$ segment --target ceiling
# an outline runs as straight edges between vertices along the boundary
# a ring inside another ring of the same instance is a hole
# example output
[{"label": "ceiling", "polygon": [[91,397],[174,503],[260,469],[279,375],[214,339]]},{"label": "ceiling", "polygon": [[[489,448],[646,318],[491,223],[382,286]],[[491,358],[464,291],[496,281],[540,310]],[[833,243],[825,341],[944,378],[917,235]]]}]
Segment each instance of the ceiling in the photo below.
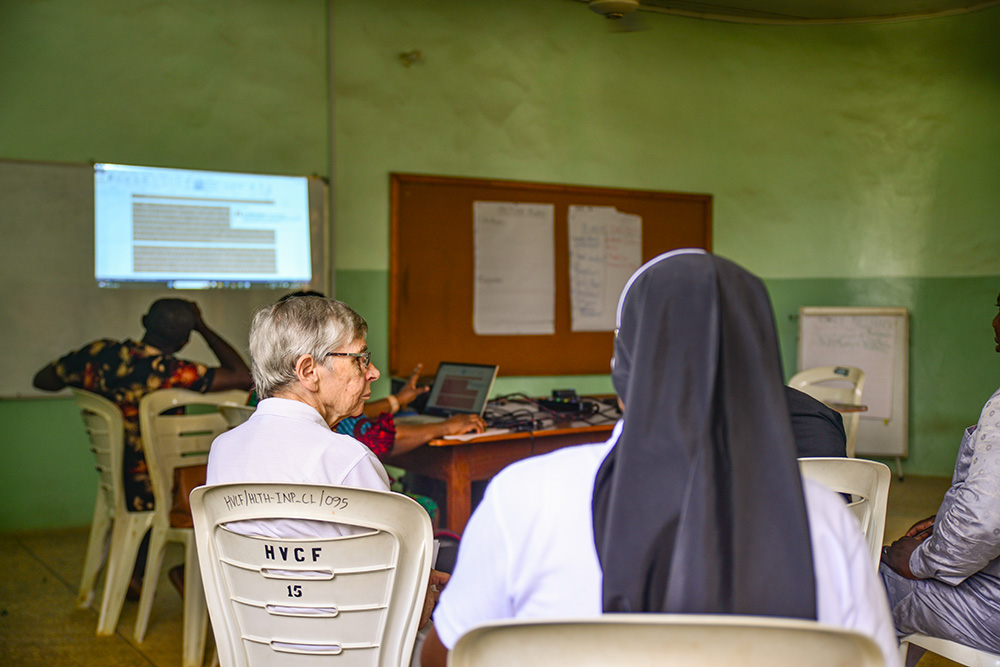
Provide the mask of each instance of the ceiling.
[{"label": "ceiling", "polygon": [[852,23],[907,20],[921,18],[929,18],[969,12],[1000,5],[1000,0],[708,0],[703,2],[682,0],[641,0],[640,9],[644,11],[688,16],[710,19],[758,23]]}]

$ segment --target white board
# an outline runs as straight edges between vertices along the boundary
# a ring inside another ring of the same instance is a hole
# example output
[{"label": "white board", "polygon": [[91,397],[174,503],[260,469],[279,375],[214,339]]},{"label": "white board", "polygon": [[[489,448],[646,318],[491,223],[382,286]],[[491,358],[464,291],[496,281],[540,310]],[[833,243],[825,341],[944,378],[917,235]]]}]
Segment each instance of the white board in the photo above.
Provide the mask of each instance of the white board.
[{"label": "white board", "polygon": [[798,370],[827,365],[853,366],[865,371],[866,376],[861,401],[870,409],[860,416],[855,450],[858,455],[889,457],[902,457],[908,454],[908,363],[909,340],[908,312],[907,308],[839,307],[802,307],[799,313],[799,341]]},{"label": "white board", "polygon": [[[150,287],[99,289],[94,277],[94,178],[92,165],[0,160],[0,237],[4,238],[3,257],[0,267],[0,398],[44,396],[32,387],[33,376],[43,365],[98,338],[139,339],[142,335],[141,318],[154,300],[165,296],[197,300],[206,322],[246,357],[250,316],[257,307],[278,300],[288,289],[202,290],[172,290]],[[312,176],[309,181],[314,281],[313,288],[331,293],[326,184]],[[197,334],[179,356],[217,366],[217,359]]]}]

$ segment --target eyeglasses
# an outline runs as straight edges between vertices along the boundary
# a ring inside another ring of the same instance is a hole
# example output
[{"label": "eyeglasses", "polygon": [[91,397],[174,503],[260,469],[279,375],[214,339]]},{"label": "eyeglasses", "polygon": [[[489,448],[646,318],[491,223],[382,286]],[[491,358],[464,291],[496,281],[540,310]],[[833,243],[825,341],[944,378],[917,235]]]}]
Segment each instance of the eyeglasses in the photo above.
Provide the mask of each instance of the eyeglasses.
[{"label": "eyeglasses", "polygon": [[367,371],[370,365],[371,353],[370,349],[362,352],[351,353],[335,352],[327,353],[326,357],[334,356],[345,357],[353,357],[359,359],[359,363],[363,371]]}]

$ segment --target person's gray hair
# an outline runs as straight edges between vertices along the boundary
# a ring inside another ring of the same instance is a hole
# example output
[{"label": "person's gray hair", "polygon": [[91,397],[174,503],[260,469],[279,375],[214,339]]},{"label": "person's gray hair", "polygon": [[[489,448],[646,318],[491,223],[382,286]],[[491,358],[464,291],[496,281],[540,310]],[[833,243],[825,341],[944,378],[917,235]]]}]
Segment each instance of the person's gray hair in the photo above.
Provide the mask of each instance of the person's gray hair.
[{"label": "person's gray hair", "polygon": [[297,381],[295,363],[304,355],[310,355],[322,364],[327,354],[355,340],[366,338],[368,328],[365,319],[343,302],[323,297],[303,296],[283,300],[259,309],[254,314],[249,335],[252,374],[257,394],[261,399],[273,396],[275,392]]}]

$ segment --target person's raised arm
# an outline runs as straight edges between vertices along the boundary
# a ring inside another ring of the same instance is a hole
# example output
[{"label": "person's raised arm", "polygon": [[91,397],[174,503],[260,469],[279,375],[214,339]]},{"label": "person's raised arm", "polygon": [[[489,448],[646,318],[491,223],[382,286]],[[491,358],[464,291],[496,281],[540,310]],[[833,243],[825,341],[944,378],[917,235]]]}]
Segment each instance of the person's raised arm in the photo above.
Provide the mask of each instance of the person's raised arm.
[{"label": "person's raised arm", "polygon": [[208,391],[221,391],[231,389],[249,389],[252,384],[251,374],[247,365],[241,356],[233,347],[206,324],[196,303],[191,302],[195,317],[194,330],[201,335],[210,349],[220,362],[220,366],[215,369]]},{"label": "person's raised arm", "polygon": [[37,372],[33,380],[33,385],[38,389],[46,391],[59,391],[67,386],[65,382],[59,376],[55,367],[55,362],[47,365]]},{"label": "person's raised arm", "polygon": [[366,417],[373,418],[384,412],[394,413],[405,408],[420,395],[429,391],[430,387],[426,385],[418,386],[418,382],[422,368],[422,363],[418,363],[405,385],[395,394],[387,398],[377,400],[366,403],[364,413]]}]

